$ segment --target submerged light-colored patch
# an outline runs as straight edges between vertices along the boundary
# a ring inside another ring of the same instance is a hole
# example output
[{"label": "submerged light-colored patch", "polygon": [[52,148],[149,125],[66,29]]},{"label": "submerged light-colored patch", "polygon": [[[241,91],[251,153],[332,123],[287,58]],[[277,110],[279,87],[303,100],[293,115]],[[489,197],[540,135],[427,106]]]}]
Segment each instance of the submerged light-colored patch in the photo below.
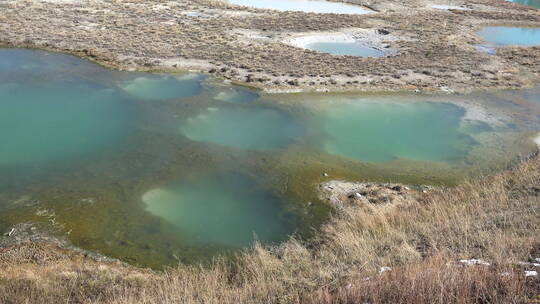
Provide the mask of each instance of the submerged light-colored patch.
[{"label": "submerged light-colored patch", "polygon": [[151,190],[144,194],[142,199],[148,211],[163,218],[178,228],[178,233],[192,242],[218,244],[235,247],[247,246],[258,240],[264,243],[270,243],[286,239],[290,231],[278,199],[270,194],[263,191],[257,190],[256,186],[244,177],[232,175],[221,178],[217,177],[206,178],[192,182],[181,183]]},{"label": "submerged light-colored patch", "polygon": [[180,127],[181,132],[187,137],[194,141],[209,142],[231,147],[246,149],[259,149],[261,150],[282,148],[293,142],[297,137],[303,134],[303,128],[287,115],[274,109],[254,106],[249,108],[217,108],[213,107],[194,117],[188,118]]},{"label": "submerged light-colored patch", "polygon": [[220,92],[216,94],[214,98],[218,100],[234,103],[249,103],[255,101],[260,97],[257,93],[241,89],[230,88]]},{"label": "submerged light-colored patch", "polygon": [[323,141],[323,149],[329,153],[365,161],[388,161],[402,158],[415,160],[432,161],[458,161],[464,159],[468,150],[474,143],[473,139],[459,131],[460,121],[464,113],[463,109],[450,104],[436,103],[413,103],[405,104],[363,101],[335,106],[324,111],[320,117],[324,132],[326,136]]},{"label": "submerged light-colored patch", "polygon": [[128,93],[138,98],[144,99],[157,100],[172,99],[190,97],[197,95],[201,92],[202,88],[200,81],[202,76],[194,74],[182,76],[151,75],[141,76],[128,81],[121,82],[120,87]]}]

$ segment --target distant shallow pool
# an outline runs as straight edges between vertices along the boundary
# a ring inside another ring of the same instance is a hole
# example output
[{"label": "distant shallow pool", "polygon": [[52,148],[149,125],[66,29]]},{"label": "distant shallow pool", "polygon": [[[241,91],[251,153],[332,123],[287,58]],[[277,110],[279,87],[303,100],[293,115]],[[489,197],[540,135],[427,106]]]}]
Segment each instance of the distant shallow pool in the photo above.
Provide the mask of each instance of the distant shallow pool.
[{"label": "distant shallow pool", "polygon": [[226,0],[233,4],[264,9],[272,9],[280,11],[298,11],[312,13],[324,13],[347,14],[366,14],[372,12],[359,6],[349,4],[317,0]]},{"label": "distant shallow pool", "polygon": [[486,27],[479,31],[478,33],[483,39],[492,44],[498,46],[512,45],[521,46],[533,46],[540,45],[540,28],[519,27],[501,26],[489,26],[491,27]]},{"label": "distant shallow pool", "polygon": [[540,0],[508,0],[508,1],[516,3],[523,5],[534,7],[540,9]]},{"label": "distant shallow pool", "polygon": [[386,55],[382,51],[366,46],[360,43],[354,42],[345,42],[341,43],[337,42],[315,42],[315,43],[306,44],[305,48],[312,50],[331,54],[336,55],[345,55],[365,57],[380,57]]}]

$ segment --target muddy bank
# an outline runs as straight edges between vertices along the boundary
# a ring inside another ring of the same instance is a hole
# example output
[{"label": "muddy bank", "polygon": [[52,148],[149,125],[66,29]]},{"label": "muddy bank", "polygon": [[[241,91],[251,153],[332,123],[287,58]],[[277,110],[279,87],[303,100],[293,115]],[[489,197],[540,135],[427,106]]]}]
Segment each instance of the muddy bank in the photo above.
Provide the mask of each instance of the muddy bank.
[{"label": "muddy bank", "polygon": [[[518,88],[531,85],[540,75],[540,47],[503,47],[494,56],[477,50],[474,45],[483,43],[475,33],[483,24],[516,24],[540,26],[540,11],[505,1],[475,0],[465,4],[458,1],[447,2],[407,0],[398,4],[390,1],[349,1],[372,9],[374,13],[363,15],[316,14],[297,12],[281,12],[234,6],[224,2],[203,0],[171,2],[153,1],[40,1],[28,2],[11,0],[0,3],[2,14],[0,18],[0,44],[16,47],[34,47],[73,53],[116,68],[134,70],[193,70],[211,73],[224,78],[273,91],[326,90],[439,90],[468,91],[474,89],[503,88]],[[339,32],[366,31],[377,34],[369,36],[392,51],[387,57],[365,58],[349,56],[336,56],[306,50],[286,44],[286,40],[303,33]],[[451,5],[466,8],[445,10],[434,8],[433,5]]]}]

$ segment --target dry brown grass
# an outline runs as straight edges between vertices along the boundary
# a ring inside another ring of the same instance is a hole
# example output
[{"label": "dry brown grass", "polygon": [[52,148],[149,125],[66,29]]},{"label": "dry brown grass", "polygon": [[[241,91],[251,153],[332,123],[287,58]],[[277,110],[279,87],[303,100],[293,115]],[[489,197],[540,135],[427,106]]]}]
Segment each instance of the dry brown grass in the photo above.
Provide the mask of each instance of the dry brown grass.
[{"label": "dry brown grass", "polygon": [[[301,303],[526,303],[540,293],[540,279],[536,277],[524,278],[523,267],[514,266],[516,262],[540,257],[540,158],[536,157],[512,170],[488,178],[467,182],[452,190],[438,190],[419,195],[418,199],[397,205],[381,204],[349,204],[325,226],[320,238],[307,244],[292,240],[278,247],[268,248],[257,246],[234,262],[216,261],[212,267],[204,268],[183,265],[160,274],[119,264],[94,262],[77,254],[43,245],[25,246],[0,250],[0,303]],[[489,261],[491,266],[461,266],[456,260],[475,257]],[[377,274],[380,266],[391,266],[393,271]]]},{"label": "dry brown grass", "polygon": [[304,303],[428,303],[526,303],[533,299],[538,293],[538,280],[529,279],[525,278],[522,272],[508,266],[502,267],[477,266],[473,267],[449,263],[447,257],[438,256],[422,263],[401,267],[377,276],[355,281],[351,285],[334,290],[323,289],[309,295]]}]

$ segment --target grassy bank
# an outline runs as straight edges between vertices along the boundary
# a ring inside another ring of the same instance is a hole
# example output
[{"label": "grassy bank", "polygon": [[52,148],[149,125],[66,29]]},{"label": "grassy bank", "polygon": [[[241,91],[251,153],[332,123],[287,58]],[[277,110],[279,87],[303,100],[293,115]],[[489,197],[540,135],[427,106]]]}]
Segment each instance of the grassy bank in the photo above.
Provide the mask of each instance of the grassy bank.
[{"label": "grassy bank", "polygon": [[[78,253],[63,250],[47,244],[32,244],[0,249],[0,303],[295,303],[525,303],[534,301],[540,293],[540,278],[536,276],[525,277],[524,270],[535,270],[534,266],[517,264],[540,258],[540,158],[536,157],[510,171],[482,179],[466,182],[453,189],[411,193],[406,200],[361,202],[346,200],[337,215],[326,225],[320,238],[307,244],[291,240],[279,247],[267,248],[257,246],[234,262],[218,261],[210,268],[183,266],[160,273],[135,268],[117,263],[97,262]],[[459,259],[480,258],[490,265],[464,265]],[[392,269],[381,273],[381,266]]]}]

